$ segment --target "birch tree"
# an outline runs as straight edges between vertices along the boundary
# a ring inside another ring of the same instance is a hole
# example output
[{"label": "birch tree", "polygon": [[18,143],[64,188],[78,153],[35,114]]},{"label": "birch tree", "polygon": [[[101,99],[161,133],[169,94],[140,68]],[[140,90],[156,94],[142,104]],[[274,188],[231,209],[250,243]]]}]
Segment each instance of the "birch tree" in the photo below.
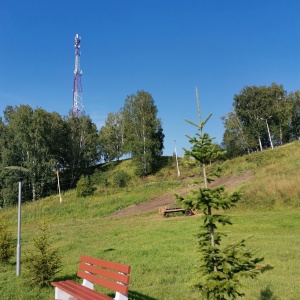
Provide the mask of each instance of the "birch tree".
[{"label": "birch tree", "polygon": [[94,166],[100,160],[99,149],[99,138],[96,125],[92,121],[88,115],[83,115],[79,117],[70,116],[67,120],[67,128],[68,136],[66,148],[69,151],[65,155],[66,166],[65,173],[69,179],[69,183],[70,187],[74,187],[76,183],[79,179],[82,174],[88,174],[91,166]]},{"label": "birch tree", "polygon": [[153,98],[148,92],[142,91],[138,91],[137,93],[127,97],[122,113],[124,119],[125,131],[125,151],[131,153],[133,159],[136,164],[136,171],[139,176],[144,176],[152,173],[156,166],[158,157],[162,155],[164,137],[161,120],[157,116],[158,111]]},{"label": "birch tree", "polygon": [[27,105],[20,105],[20,107],[8,107],[6,110],[5,115],[7,119],[6,150],[2,157],[6,165],[22,166],[29,169],[29,186],[31,190],[32,200],[34,201],[40,197],[45,196],[45,187],[53,181],[54,175],[52,171],[54,164],[50,155],[50,144],[52,143],[51,124],[51,114],[40,108],[34,110]]},{"label": "birch tree", "polygon": [[99,132],[99,139],[100,153],[103,158],[106,162],[115,160],[115,158],[118,162],[124,153],[124,124],[121,113],[109,113],[105,122],[105,126],[102,126]]}]

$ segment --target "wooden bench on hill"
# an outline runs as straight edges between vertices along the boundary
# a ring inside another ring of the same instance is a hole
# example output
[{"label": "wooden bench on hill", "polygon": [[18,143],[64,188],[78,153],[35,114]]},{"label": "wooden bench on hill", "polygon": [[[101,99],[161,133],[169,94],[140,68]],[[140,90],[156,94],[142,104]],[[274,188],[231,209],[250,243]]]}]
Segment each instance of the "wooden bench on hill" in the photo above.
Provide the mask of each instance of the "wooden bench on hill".
[{"label": "wooden bench on hill", "polygon": [[[77,276],[83,279],[82,285],[74,281],[70,280],[55,282],[50,283],[55,287],[55,299],[64,300],[74,299],[83,300],[128,300],[128,286],[129,282],[130,266],[108,261],[86,256],[81,256],[80,259]],[[115,297],[112,298],[94,290],[94,284],[107,288],[115,292]]]}]

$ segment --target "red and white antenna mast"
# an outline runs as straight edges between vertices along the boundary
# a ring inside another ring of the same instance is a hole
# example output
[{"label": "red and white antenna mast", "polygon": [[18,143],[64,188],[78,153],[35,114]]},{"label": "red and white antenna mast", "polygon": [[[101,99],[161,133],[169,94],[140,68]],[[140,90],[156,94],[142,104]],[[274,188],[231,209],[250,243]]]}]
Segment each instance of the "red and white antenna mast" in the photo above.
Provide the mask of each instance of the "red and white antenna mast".
[{"label": "red and white antenna mast", "polygon": [[75,63],[74,76],[73,97],[73,106],[72,110],[73,116],[79,117],[77,116],[81,115],[79,114],[84,112],[84,107],[82,101],[82,89],[81,82],[82,70],[80,70],[80,43],[81,39],[78,34],[76,34],[74,48],[75,46]]}]

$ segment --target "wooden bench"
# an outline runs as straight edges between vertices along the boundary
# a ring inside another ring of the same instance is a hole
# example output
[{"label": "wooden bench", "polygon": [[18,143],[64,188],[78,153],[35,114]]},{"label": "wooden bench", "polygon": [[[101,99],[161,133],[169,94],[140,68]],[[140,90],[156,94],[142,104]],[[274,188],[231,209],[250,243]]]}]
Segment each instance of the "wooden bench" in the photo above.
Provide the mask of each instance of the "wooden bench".
[{"label": "wooden bench", "polygon": [[167,215],[171,213],[176,213],[180,212],[186,216],[190,216],[194,214],[192,210],[190,209],[174,208],[165,208],[162,212],[163,216],[165,217],[169,216]]},{"label": "wooden bench", "polygon": [[[82,285],[74,281],[70,280],[55,282],[50,283],[55,287],[55,299],[64,300],[76,300],[74,299],[83,300],[128,300],[128,290],[130,266],[108,261],[86,256],[81,256],[80,259],[77,276],[83,279]],[[107,288],[115,292],[115,297],[112,298],[94,290],[94,284]]]}]

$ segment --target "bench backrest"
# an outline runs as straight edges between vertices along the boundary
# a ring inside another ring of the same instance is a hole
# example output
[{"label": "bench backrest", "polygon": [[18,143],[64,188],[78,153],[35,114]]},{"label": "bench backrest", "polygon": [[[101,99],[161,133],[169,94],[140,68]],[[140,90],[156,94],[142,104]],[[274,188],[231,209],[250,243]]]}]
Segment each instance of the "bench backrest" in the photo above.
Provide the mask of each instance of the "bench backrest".
[{"label": "bench backrest", "polygon": [[129,294],[128,293],[128,286],[129,282],[130,266],[108,261],[95,258],[84,255],[80,257],[80,261],[77,276],[87,280],[93,283],[110,289],[125,295]]}]

